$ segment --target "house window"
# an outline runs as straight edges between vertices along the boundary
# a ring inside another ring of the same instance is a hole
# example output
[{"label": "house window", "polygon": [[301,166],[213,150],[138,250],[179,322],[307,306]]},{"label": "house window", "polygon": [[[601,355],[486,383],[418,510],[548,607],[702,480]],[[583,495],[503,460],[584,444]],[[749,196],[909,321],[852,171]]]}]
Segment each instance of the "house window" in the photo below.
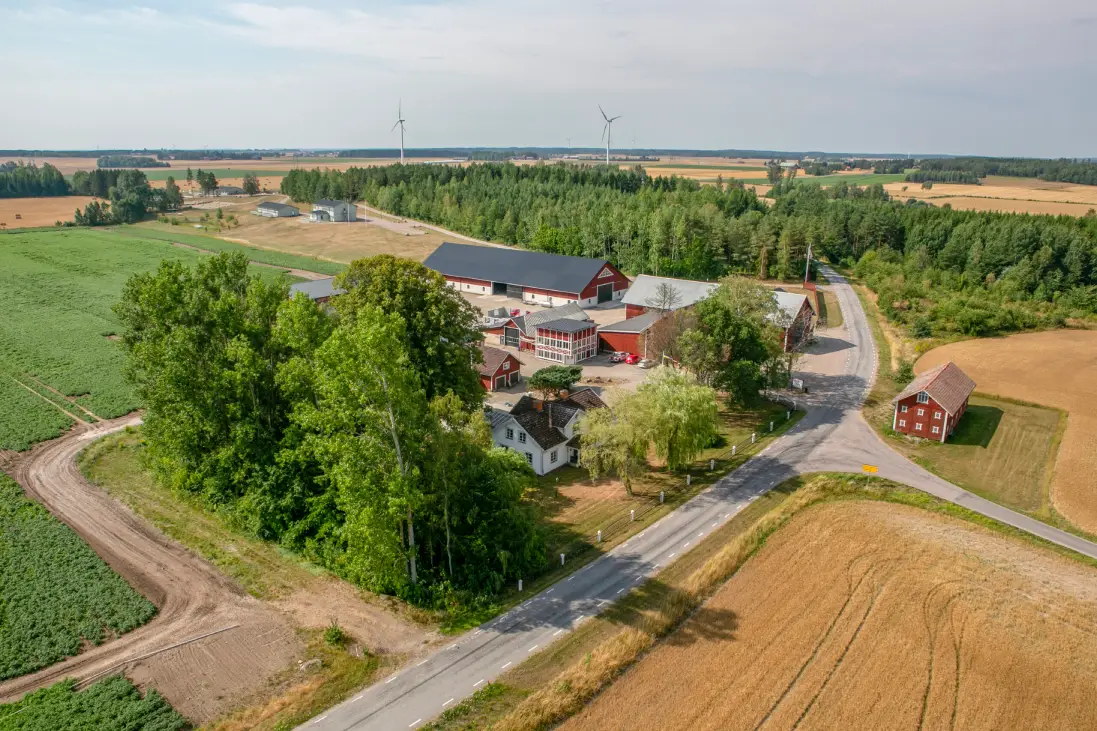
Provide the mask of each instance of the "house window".
[{"label": "house window", "polygon": [[923,430],[923,424],[919,423],[915,423],[915,431],[919,431]]},{"label": "house window", "polygon": [[524,453],[524,454],[528,464],[532,465],[532,459],[533,455],[528,452]]},{"label": "house window", "polygon": [[504,361],[503,365],[502,366],[502,370],[506,371],[510,369],[510,366],[509,361]]},{"label": "house window", "polygon": [[508,440],[513,440],[514,438],[514,430],[511,428],[507,428],[505,432],[505,438]]},{"label": "house window", "polygon": [[940,420],[942,417],[942,412],[940,411],[935,411],[934,414],[933,418],[936,420]]},{"label": "house window", "polygon": [[898,423],[899,427],[905,427],[906,425],[906,420],[899,420]]},{"label": "house window", "polygon": [[525,432],[520,432],[518,435],[518,442],[524,444],[527,440],[527,436]]},{"label": "house window", "polygon": [[921,404],[925,404],[929,402],[929,398],[928,393],[924,392],[919,392],[917,395],[917,402]]},{"label": "house window", "polygon": [[925,415],[925,409],[919,408],[918,411],[918,416],[920,417]]},{"label": "house window", "polygon": [[940,432],[940,427],[936,426],[932,426],[932,433],[935,434],[939,434]]},{"label": "house window", "polygon": [[901,413],[907,413],[908,411],[908,406],[906,405],[901,405],[900,409]]},{"label": "house window", "polygon": [[550,463],[556,463],[558,459],[558,450],[553,450],[550,454]]}]

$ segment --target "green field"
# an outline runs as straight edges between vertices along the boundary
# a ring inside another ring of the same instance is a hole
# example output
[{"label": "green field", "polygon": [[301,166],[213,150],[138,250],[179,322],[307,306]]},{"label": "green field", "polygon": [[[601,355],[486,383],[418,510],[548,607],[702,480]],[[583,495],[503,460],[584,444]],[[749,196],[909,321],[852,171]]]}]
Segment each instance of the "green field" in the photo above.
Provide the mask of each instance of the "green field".
[{"label": "green field", "polygon": [[[198,164],[193,164],[189,167],[196,173],[200,168],[204,172],[211,172],[219,179],[242,178],[245,173],[253,173],[259,177],[279,177],[287,175],[289,170],[273,170],[275,169],[241,167],[237,168],[211,168]],[[159,181],[166,180],[169,176],[174,177],[177,183],[185,180],[186,166],[180,167],[147,169],[143,169],[149,181]]]},{"label": "green field", "polygon": [[[812,176],[804,175],[801,171],[795,179],[797,183],[805,183],[829,186],[843,181],[849,185],[866,186],[876,184],[885,184],[897,182],[902,182],[905,178],[904,174],[875,174],[869,173],[861,174]],[[739,179],[743,184],[752,185],[770,185],[768,178],[754,178],[750,179]],[[700,182],[715,182],[716,178],[706,179]]]},{"label": "green field", "polygon": [[747,171],[756,171],[763,172],[767,169],[763,166],[741,165],[720,165],[686,164],[660,163],[658,164],[644,165],[645,169],[675,169],[708,170],[719,171],[724,170]]},{"label": "green field", "polygon": [[54,731],[62,728],[68,731],[174,731],[185,728],[188,723],[158,694],[152,689],[143,698],[139,690],[127,679],[121,676],[113,676],[100,681],[81,691],[76,690],[74,680],[69,679],[30,694],[17,703],[0,705],[0,731]]},{"label": "green field", "polygon": [[[88,422],[122,415],[140,406],[136,394],[122,376],[123,353],[118,343],[109,339],[119,328],[112,310],[131,274],[154,270],[162,260],[171,259],[193,264],[209,254],[174,246],[154,235],[134,234],[138,229],[62,229],[0,233],[0,344],[0,449],[24,450],[35,442],[57,436],[77,419]],[[200,236],[204,248],[221,251],[243,251],[253,258],[264,258],[277,265],[288,266],[314,260],[263,251]],[[255,267],[257,274],[271,278],[285,276],[275,268]]]},{"label": "green field", "polygon": [[52,517],[44,507],[26,498],[17,484],[0,473],[0,681],[26,674],[78,653],[84,640],[97,645],[111,636],[129,631],[147,622],[156,612],[156,608],[109,568],[71,528]]}]

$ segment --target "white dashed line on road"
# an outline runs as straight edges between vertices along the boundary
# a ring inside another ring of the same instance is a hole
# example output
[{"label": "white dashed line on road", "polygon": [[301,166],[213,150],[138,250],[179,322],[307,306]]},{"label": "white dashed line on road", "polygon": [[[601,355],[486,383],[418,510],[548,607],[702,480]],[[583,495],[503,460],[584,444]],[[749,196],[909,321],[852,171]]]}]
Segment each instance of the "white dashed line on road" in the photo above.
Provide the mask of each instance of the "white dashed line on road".
[{"label": "white dashed line on road", "polygon": [[397,676],[395,675],[393,676],[392,676],[385,681],[386,684],[391,683]]},{"label": "white dashed line on road", "polygon": [[508,667],[513,664],[512,662],[508,662],[502,666],[501,665],[501,669],[505,669],[504,670]]},{"label": "white dashed line on road", "polygon": [[557,636],[565,631],[564,629],[558,629],[553,635],[554,637]]},{"label": "white dashed line on road", "polygon": [[673,558],[676,554],[677,553],[673,552],[669,554],[668,558]]},{"label": "white dashed line on road", "polygon": [[526,651],[531,653],[539,647],[539,645],[533,645],[528,651]]},{"label": "white dashed line on road", "polygon": [[454,644],[447,648],[449,650],[455,649],[459,646],[456,644]]},{"label": "white dashed line on road", "polygon": [[473,686],[474,688],[478,687],[485,682],[485,679],[481,679],[481,680],[474,684]]},{"label": "white dashed line on road", "polygon": [[418,663],[416,667],[422,666],[424,664],[430,659],[428,658],[425,659],[419,663]]},{"label": "white dashed line on road", "polygon": [[615,593],[618,594],[618,595],[624,591],[624,588],[620,589]]},{"label": "white dashed line on road", "polygon": [[329,716],[325,715],[320,717],[313,721],[313,724],[316,724],[322,721],[328,717]]},{"label": "white dashed line on road", "polygon": [[545,595],[550,594],[554,591],[555,587],[548,589],[548,590]]},{"label": "white dashed line on road", "polygon": [[409,728],[414,728],[423,720],[420,718],[410,724],[409,723]]}]

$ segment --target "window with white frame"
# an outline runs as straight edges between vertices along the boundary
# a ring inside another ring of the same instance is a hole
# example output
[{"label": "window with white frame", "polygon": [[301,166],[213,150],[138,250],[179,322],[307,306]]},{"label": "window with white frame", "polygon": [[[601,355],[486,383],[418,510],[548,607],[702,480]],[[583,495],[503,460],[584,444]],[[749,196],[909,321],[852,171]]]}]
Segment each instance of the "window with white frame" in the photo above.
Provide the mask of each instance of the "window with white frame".
[{"label": "window with white frame", "polygon": [[550,452],[550,463],[556,463],[558,459],[558,450],[554,450]]},{"label": "window with white frame", "polygon": [[905,427],[906,425],[906,420],[902,420],[902,419],[898,421],[899,428],[900,427]]},{"label": "window with white frame", "polygon": [[526,452],[524,454],[528,464],[532,465],[532,461],[533,457],[532,453]]},{"label": "window with white frame", "polygon": [[925,415],[925,409],[921,408],[919,408],[917,412],[918,416],[920,417]]},{"label": "window with white frame", "polygon": [[940,420],[942,417],[942,412],[938,410],[934,412],[933,418],[936,420]]},{"label": "window with white frame", "polygon": [[923,424],[919,423],[915,423],[915,431],[919,431],[923,430]]},{"label": "window with white frame", "polygon": [[514,438],[514,432],[513,428],[507,428],[505,432],[505,438],[508,440],[513,440]]},{"label": "window with white frame", "polygon": [[936,426],[932,426],[932,433],[935,434],[939,434],[940,432],[940,427]]},{"label": "window with white frame", "polygon": [[502,370],[506,371],[510,369],[510,365],[509,361],[504,361],[502,365]]},{"label": "window with white frame", "polygon": [[527,442],[527,434],[524,432],[519,432],[518,437],[518,442],[523,444]]},{"label": "window with white frame", "polygon": [[900,408],[901,413],[907,413],[908,411],[908,406],[906,405],[901,405]]},{"label": "window with white frame", "polygon": [[599,274],[599,278],[608,278],[613,277],[613,273],[611,269],[607,267],[607,268],[603,269],[601,273]]},{"label": "window with white frame", "polygon": [[917,393],[917,402],[921,404],[925,404],[929,402],[929,395],[925,391]]}]

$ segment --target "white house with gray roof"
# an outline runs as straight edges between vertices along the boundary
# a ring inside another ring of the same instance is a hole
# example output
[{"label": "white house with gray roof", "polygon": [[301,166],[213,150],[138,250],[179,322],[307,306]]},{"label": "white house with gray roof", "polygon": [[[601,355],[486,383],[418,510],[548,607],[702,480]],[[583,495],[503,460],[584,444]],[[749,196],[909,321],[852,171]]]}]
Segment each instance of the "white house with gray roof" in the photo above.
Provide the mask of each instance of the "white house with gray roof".
[{"label": "white house with gray roof", "polygon": [[566,464],[579,465],[581,460],[580,443],[575,427],[584,412],[594,408],[604,408],[606,403],[590,388],[574,392],[566,398],[554,401],[545,401],[524,395],[510,412],[493,410],[486,414],[496,445],[516,451],[523,455],[536,474],[544,475]]},{"label": "white house with gray roof", "polygon": [[310,222],[353,222],[357,220],[355,204],[349,202],[326,199],[315,201],[310,216]]}]

